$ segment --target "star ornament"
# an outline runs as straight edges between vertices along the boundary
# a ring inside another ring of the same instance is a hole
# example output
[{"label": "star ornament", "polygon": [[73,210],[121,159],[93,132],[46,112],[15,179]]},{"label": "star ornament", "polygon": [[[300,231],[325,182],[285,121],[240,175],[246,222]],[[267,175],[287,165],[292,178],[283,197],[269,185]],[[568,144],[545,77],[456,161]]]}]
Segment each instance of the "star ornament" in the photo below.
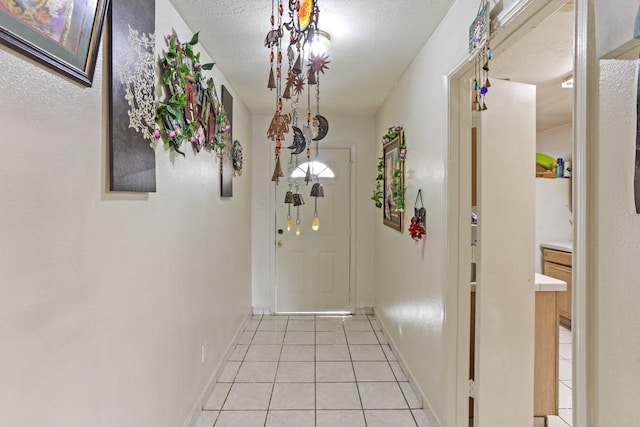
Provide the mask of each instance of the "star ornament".
[{"label": "star ornament", "polygon": [[305,79],[301,76],[297,76],[294,82],[293,88],[296,95],[298,95],[303,91],[305,83]]},{"label": "star ornament", "polygon": [[329,69],[328,65],[331,61],[328,61],[328,56],[323,54],[324,55],[312,55],[310,59],[310,63],[309,65],[310,69],[314,72],[321,72],[324,74],[325,69]]}]

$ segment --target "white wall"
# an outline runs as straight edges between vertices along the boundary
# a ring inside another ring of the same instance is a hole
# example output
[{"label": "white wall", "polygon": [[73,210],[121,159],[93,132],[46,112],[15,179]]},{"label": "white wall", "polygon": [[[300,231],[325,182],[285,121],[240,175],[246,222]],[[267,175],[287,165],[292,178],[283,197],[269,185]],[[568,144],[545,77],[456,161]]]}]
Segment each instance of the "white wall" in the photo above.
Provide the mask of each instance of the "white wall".
[{"label": "white wall", "polygon": [[[374,134],[374,118],[334,116],[329,113],[324,113],[329,122],[329,134],[320,144],[320,156],[322,156],[322,147],[355,147],[354,163],[356,180],[355,201],[356,217],[355,232],[355,267],[355,279],[356,307],[373,307],[373,236],[371,232],[374,220],[369,198],[374,187],[377,161],[377,143]],[[282,201],[275,201],[274,184],[271,180],[275,164],[273,151],[274,143],[267,139],[266,135],[272,116],[255,116],[253,120],[253,158],[250,164],[253,172],[253,215],[252,219],[253,237],[252,267],[253,275],[253,308],[271,311],[273,301],[273,274],[275,231],[274,219],[275,204]],[[285,149],[281,152],[286,156],[289,150]]]},{"label": "white wall", "polygon": [[[573,219],[571,209],[571,178],[560,179],[536,178],[536,215],[535,238],[535,271],[542,274],[542,252],[539,245],[543,242],[572,242]],[[555,158],[562,158],[566,161],[572,159],[572,123],[537,133],[536,152],[547,154]]]},{"label": "white wall", "polygon": [[640,1],[636,0],[592,0],[595,6],[596,20],[596,49],[598,58],[614,58],[639,45],[640,41],[633,38],[634,26],[636,15],[640,7]]},{"label": "white wall", "polygon": [[638,357],[640,353],[640,341],[636,339],[640,321],[637,303],[640,299],[640,271],[637,266],[640,255],[640,216],[635,211],[633,190],[636,114],[636,85],[637,61],[600,61],[599,94],[594,86],[592,95],[597,96],[592,105],[597,124],[592,127],[594,144],[590,152],[589,193],[591,200],[588,214],[591,221],[589,226],[590,234],[587,243],[589,247],[588,264],[590,276],[588,295],[590,304],[588,311],[590,329],[588,339],[592,342],[589,357],[589,400],[587,406],[593,416],[589,426],[637,426],[638,418],[636,407],[637,384],[640,380]]},{"label": "white wall", "polygon": [[[250,242],[251,170],[234,180],[234,198],[220,200],[218,167],[212,154],[203,152],[196,156],[188,149],[186,159],[157,147],[157,193],[143,194],[108,193],[108,65],[103,42],[92,88],[83,88],[4,47],[0,47],[0,108],[3,154],[0,158],[0,341],[0,426],[182,426],[251,306]],[[182,40],[192,35],[167,0],[157,0],[157,31],[160,37],[175,28]],[[243,143],[251,160],[251,126],[248,110],[236,96],[234,136]],[[208,362],[201,365],[201,344],[208,342]],[[216,70],[213,75],[217,84],[226,83]]]},{"label": "white wall", "polygon": [[[382,224],[381,212],[376,210],[376,220],[374,224],[375,248],[375,310],[395,344],[441,425],[449,425],[448,401],[454,398],[455,378],[450,368],[455,362],[455,354],[449,353],[448,346],[448,332],[455,331],[456,317],[454,291],[448,289],[447,193],[448,133],[448,96],[445,84],[445,76],[467,57],[467,30],[477,11],[477,2],[469,0],[457,0],[430,39],[416,57],[376,115],[376,127],[377,151],[381,150],[380,140],[390,125],[404,126],[408,152],[405,164],[406,195],[405,229],[403,235]],[[417,192],[421,187],[427,214],[427,237],[417,244],[412,240],[406,230],[413,211],[413,205]]]},{"label": "white wall", "polygon": [[543,153],[551,156],[555,158],[563,158],[563,160],[572,160],[572,143],[573,139],[572,132],[572,123],[567,123],[567,124],[543,131],[537,133],[536,150],[539,153]]},{"label": "white wall", "polygon": [[573,219],[571,211],[571,179],[558,178],[554,179],[542,178],[536,178],[535,247],[535,270],[538,274],[543,272],[543,264],[541,243],[546,242],[568,243],[572,241],[572,235]]}]

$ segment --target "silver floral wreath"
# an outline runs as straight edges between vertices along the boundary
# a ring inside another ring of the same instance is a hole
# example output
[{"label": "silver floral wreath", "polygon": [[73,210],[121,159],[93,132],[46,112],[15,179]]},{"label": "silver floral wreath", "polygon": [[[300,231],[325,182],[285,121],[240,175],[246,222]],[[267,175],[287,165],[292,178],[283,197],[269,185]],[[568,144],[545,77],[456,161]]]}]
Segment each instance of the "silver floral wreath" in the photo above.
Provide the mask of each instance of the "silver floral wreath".
[{"label": "silver floral wreath", "polygon": [[243,158],[243,149],[239,141],[235,140],[233,143],[231,151],[233,165],[234,175],[237,176],[241,176],[244,159]]}]

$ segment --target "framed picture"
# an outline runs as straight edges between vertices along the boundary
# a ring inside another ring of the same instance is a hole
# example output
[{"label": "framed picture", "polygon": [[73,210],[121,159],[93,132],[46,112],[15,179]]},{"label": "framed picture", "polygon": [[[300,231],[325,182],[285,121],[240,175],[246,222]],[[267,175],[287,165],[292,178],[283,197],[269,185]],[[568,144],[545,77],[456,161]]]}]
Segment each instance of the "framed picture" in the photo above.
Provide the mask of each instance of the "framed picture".
[{"label": "framed picture", "polygon": [[383,178],[383,198],[384,224],[401,232],[403,231],[403,210],[398,210],[397,207],[396,197],[400,195],[404,195],[404,162],[400,160],[400,148],[403,142],[403,132],[401,131],[398,135],[383,146],[384,171]]},{"label": "framed picture", "polygon": [[0,0],[0,42],[87,86],[92,85],[94,71],[101,33],[108,6],[109,0],[78,0],[32,1]]}]

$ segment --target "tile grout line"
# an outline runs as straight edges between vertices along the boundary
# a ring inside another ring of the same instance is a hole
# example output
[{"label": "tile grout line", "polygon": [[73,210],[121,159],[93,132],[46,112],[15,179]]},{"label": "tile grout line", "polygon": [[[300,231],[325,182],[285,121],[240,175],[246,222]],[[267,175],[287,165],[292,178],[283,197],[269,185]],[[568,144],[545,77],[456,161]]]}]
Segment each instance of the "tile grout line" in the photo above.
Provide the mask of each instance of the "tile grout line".
[{"label": "tile grout line", "polygon": [[361,410],[363,418],[365,423],[365,427],[367,427],[368,423],[367,418],[364,411],[365,409],[362,400],[358,379],[356,375],[353,357],[351,353],[351,348],[350,346],[344,321],[341,322],[343,331],[345,338],[347,350],[349,354],[349,357],[353,373],[357,392],[360,403]]}]

